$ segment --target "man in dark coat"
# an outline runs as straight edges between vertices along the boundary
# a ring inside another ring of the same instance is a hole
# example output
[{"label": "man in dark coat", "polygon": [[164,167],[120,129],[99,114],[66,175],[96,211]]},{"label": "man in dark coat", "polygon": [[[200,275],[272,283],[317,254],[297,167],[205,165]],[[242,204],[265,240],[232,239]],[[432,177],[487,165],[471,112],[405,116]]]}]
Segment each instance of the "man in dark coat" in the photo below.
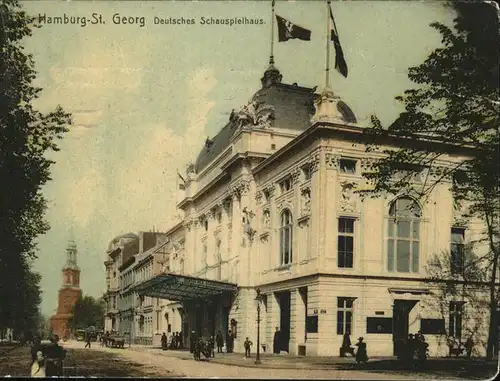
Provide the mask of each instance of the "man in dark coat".
[{"label": "man in dark coat", "polygon": [[40,338],[36,337],[35,337],[31,345],[31,352],[32,362],[34,362],[37,357],[37,352],[41,350],[43,354],[43,347],[42,347]]},{"label": "man in dark coat", "polygon": [[190,353],[194,353],[195,351],[196,342],[195,331],[192,331],[190,337]]},{"label": "man in dark coat", "polygon": [[281,349],[281,333],[279,327],[276,327],[276,330],[274,334],[273,345],[273,353],[278,354],[280,353]]},{"label": "man in dark coat", "polygon": [[167,344],[168,344],[167,340],[167,336],[166,335],[164,331],[161,337],[161,346],[162,350],[166,350],[167,348]]},{"label": "man in dark coat", "polygon": [[234,339],[235,339],[234,335],[230,329],[228,332],[228,333],[226,341],[226,347],[227,353],[231,353],[233,352],[234,344]]},{"label": "man in dark coat", "polygon": [[44,355],[47,359],[46,364],[46,376],[63,376],[63,361],[66,356],[66,350],[62,347],[58,345],[59,338],[57,334],[51,338],[51,344],[48,345],[45,350]]},{"label": "man in dark coat", "polygon": [[224,342],[222,333],[220,330],[217,332],[216,339],[217,349],[217,353],[222,353],[222,349]]}]

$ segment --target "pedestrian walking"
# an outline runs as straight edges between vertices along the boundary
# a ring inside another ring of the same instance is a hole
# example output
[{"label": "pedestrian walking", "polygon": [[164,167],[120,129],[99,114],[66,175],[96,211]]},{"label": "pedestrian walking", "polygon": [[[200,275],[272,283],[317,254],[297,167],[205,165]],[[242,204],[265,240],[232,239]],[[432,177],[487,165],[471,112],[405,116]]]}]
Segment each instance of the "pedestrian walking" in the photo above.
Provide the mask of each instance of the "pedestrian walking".
[{"label": "pedestrian walking", "polygon": [[222,350],[224,343],[222,332],[220,330],[217,332],[216,339],[217,349],[217,353],[222,353]]},{"label": "pedestrian walking", "polygon": [[166,350],[167,348],[167,340],[168,340],[166,335],[164,331],[161,337],[161,346],[162,350]]},{"label": "pedestrian walking", "polygon": [[359,337],[358,339],[358,343],[355,344],[358,348],[355,355],[356,361],[359,365],[361,363],[365,363],[368,361],[367,350],[367,346],[365,342],[363,341],[363,337]]},{"label": "pedestrian walking", "polygon": [[244,342],[245,356],[245,358],[250,358],[251,356],[251,347],[253,344],[249,339],[247,336]]},{"label": "pedestrian walking", "polygon": [[85,337],[86,343],[85,348],[91,348],[91,337],[90,332],[87,331],[85,335]]}]

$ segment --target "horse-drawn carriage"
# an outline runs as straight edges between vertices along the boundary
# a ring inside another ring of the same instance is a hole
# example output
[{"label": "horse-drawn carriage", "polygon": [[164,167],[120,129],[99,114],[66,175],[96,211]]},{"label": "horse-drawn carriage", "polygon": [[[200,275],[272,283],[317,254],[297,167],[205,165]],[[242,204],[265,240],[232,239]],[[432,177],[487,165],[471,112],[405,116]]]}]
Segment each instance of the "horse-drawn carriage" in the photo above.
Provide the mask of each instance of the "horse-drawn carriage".
[{"label": "horse-drawn carriage", "polygon": [[113,335],[109,335],[106,339],[106,347],[117,348],[124,348],[125,344],[125,337],[123,336]]}]

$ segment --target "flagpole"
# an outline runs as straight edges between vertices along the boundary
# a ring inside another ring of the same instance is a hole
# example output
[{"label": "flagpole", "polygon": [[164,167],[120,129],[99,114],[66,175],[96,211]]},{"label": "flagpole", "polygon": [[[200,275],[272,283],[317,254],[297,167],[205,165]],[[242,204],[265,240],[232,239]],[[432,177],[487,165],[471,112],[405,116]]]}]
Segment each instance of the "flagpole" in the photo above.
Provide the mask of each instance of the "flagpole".
[{"label": "flagpole", "polygon": [[329,79],[330,75],[329,76],[330,64],[330,29],[331,31],[330,22],[330,16],[329,12],[330,6],[330,0],[327,0],[326,4],[327,12],[326,10],[327,23],[326,44],[326,68],[325,72],[326,80],[326,88],[329,88],[330,83]]},{"label": "flagpole", "polygon": [[272,65],[274,64],[274,57],[273,53],[274,49],[274,24],[275,12],[274,8],[275,4],[275,0],[272,0],[272,4],[271,21],[271,48],[270,59],[269,64]]}]

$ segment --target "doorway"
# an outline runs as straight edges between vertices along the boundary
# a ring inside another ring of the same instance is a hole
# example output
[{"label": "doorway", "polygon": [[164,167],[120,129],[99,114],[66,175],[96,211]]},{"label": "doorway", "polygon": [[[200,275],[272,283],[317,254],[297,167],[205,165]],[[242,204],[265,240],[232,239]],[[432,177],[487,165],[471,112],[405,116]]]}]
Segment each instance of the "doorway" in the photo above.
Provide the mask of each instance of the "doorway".
[{"label": "doorway", "polygon": [[280,292],[276,294],[280,308],[280,331],[282,340],[281,341],[280,350],[284,351],[289,352],[290,329],[291,311],[291,301],[290,299],[291,295],[289,290],[284,292]]},{"label": "doorway", "polygon": [[217,305],[214,302],[210,301],[207,305],[207,330],[208,336],[214,336],[215,338],[215,329],[216,329],[215,325]]},{"label": "doorway", "polygon": [[197,337],[201,337],[203,333],[203,322],[205,317],[204,312],[204,305],[200,303],[196,303],[195,314],[195,333]]},{"label": "doorway", "polygon": [[397,356],[401,353],[401,349],[408,337],[409,331],[409,316],[410,312],[418,301],[412,300],[394,300],[393,309],[393,355]]},{"label": "doorway", "polygon": [[224,337],[227,335],[229,328],[229,319],[230,307],[229,307],[223,306],[225,307],[222,307],[221,329],[222,332]]}]

